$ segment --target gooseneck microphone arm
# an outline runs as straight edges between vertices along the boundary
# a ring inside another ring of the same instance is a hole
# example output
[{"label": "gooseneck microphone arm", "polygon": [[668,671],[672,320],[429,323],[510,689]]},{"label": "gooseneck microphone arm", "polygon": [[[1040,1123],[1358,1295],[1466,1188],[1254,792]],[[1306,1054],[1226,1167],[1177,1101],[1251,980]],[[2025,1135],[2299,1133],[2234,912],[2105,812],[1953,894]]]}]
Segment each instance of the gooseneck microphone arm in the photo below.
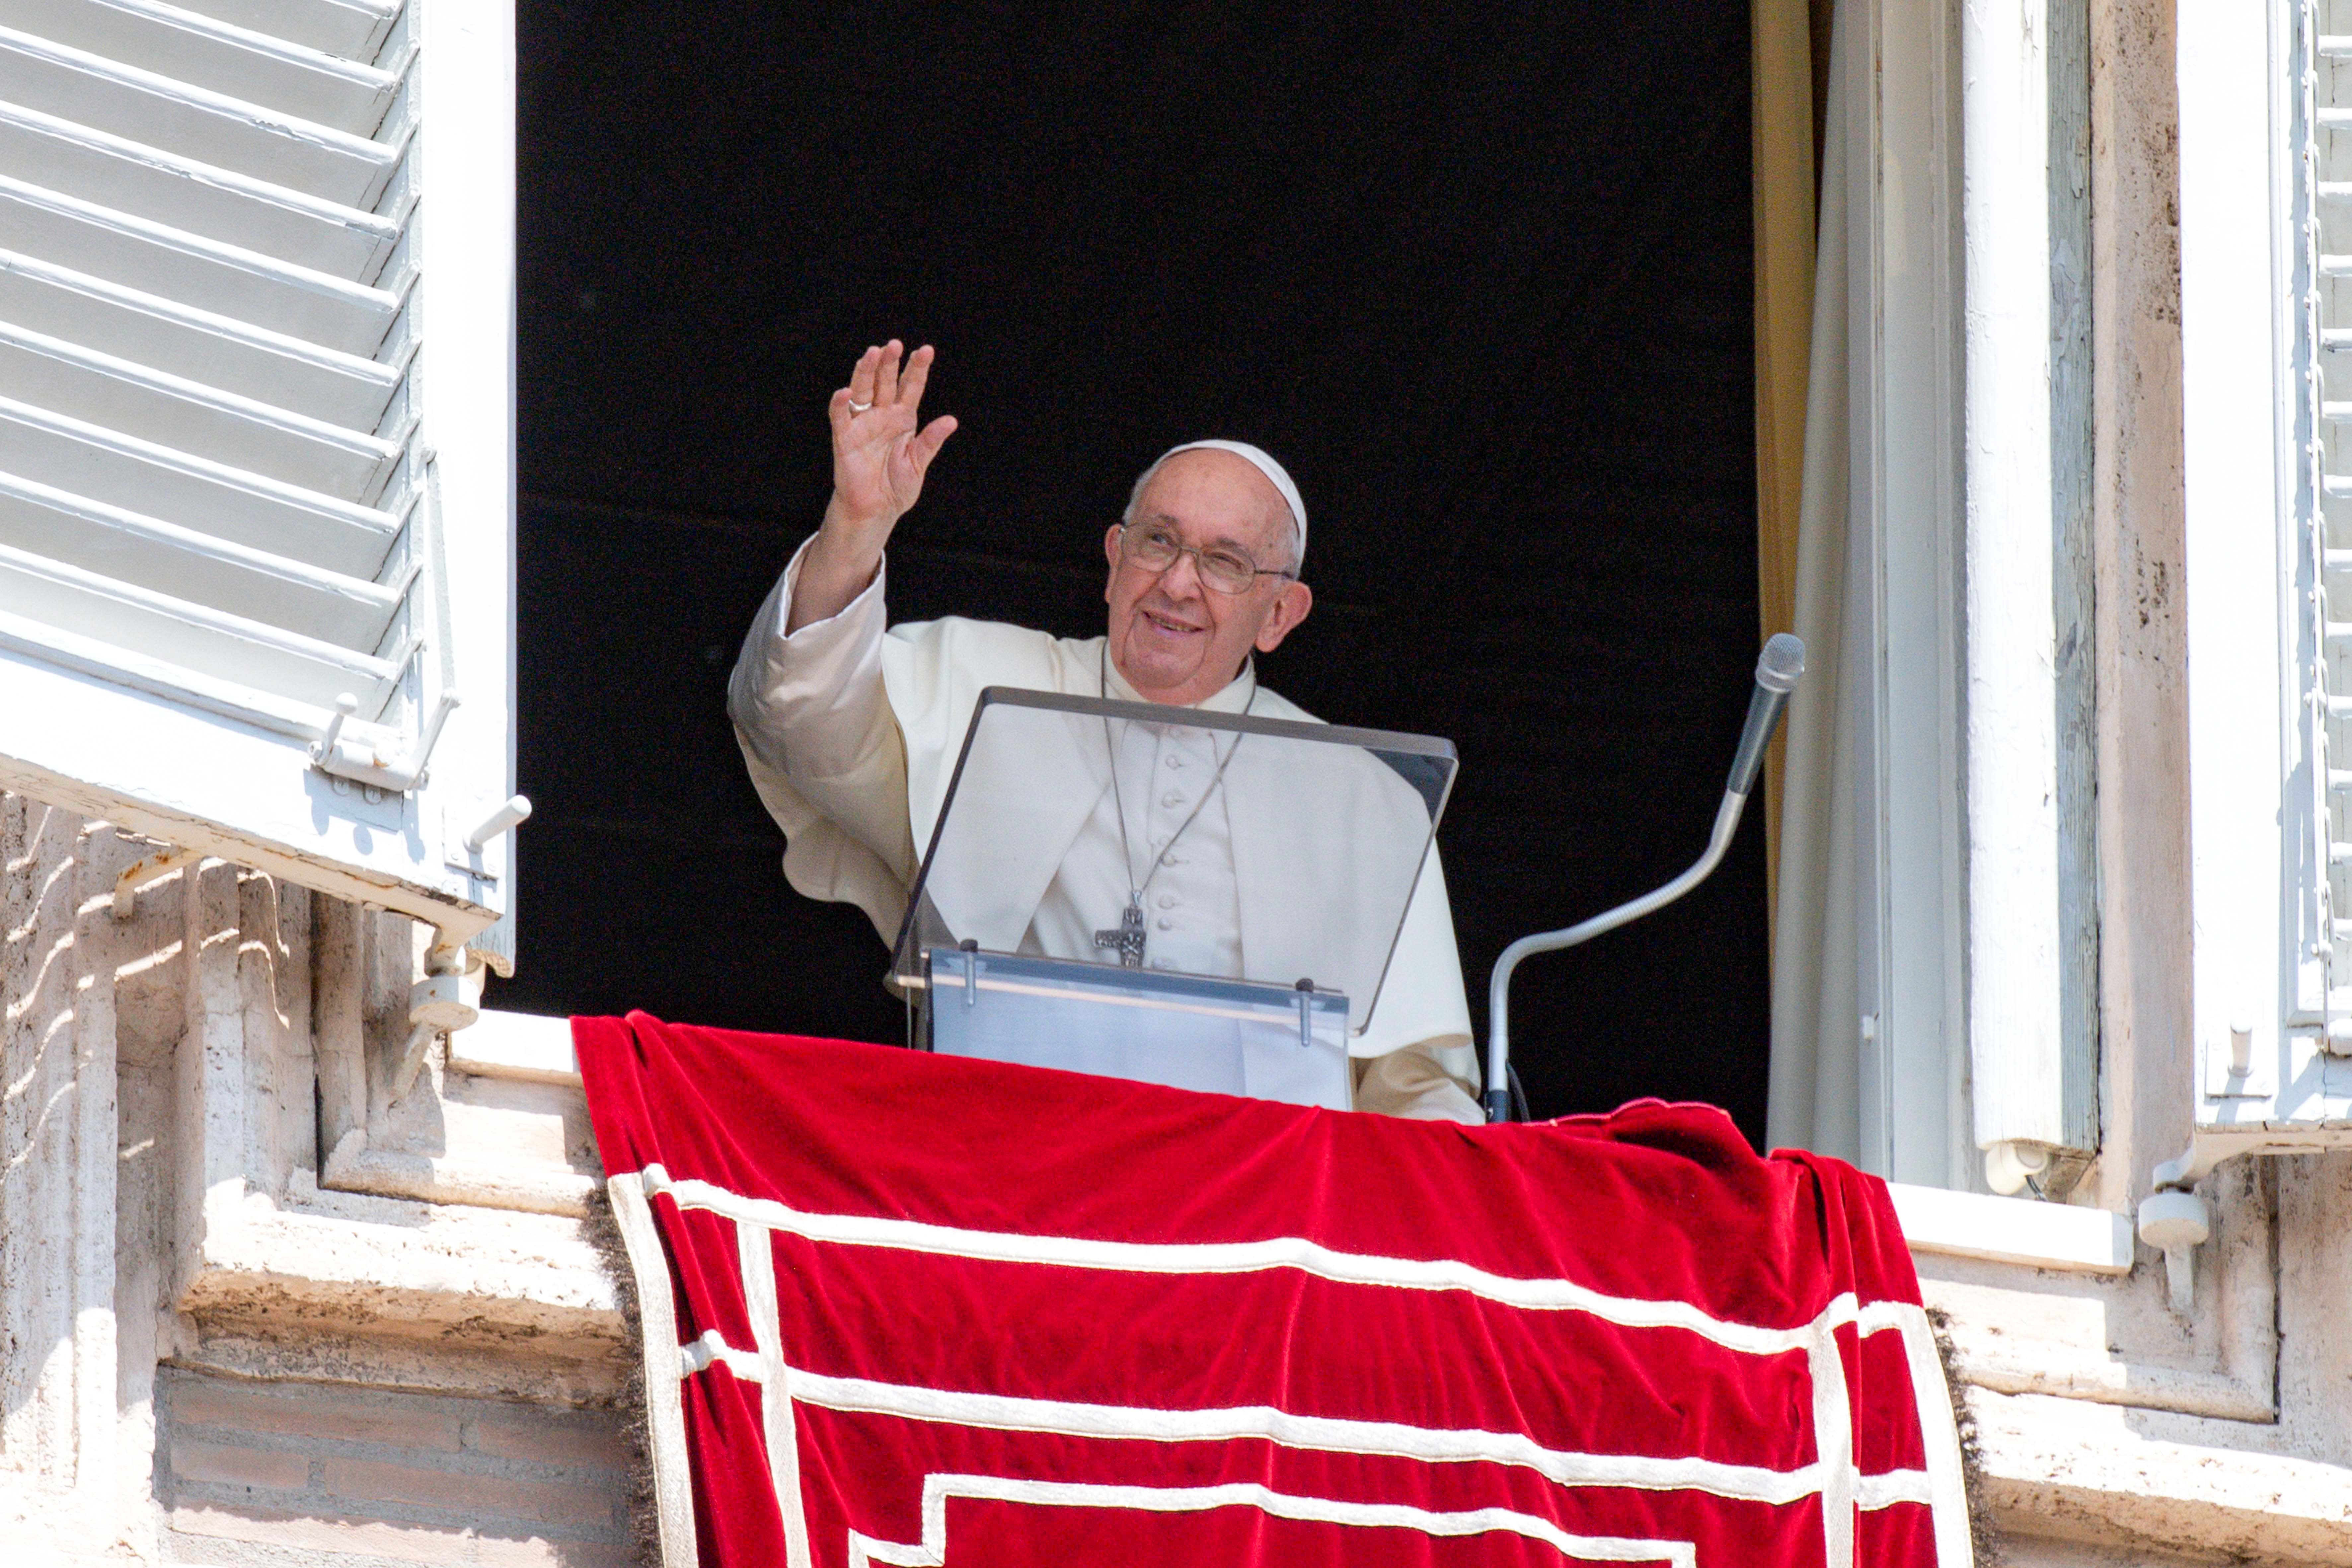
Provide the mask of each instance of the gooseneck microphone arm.
[{"label": "gooseneck microphone arm", "polygon": [[1706,851],[1688,869],[1658,889],[1570,928],[1522,937],[1507,947],[1495,965],[1490,981],[1490,1026],[1484,1100],[1489,1122],[1509,1121],[1508,992],[1513,972],[1526,957],[1577,945],[1652,912],[1681,897],[1713,871],[1731,845],[1773,731],[1803,670],[1805,648],[1798,637],[1782,632],[1769,639],[1759,656],[1748,713]]}]

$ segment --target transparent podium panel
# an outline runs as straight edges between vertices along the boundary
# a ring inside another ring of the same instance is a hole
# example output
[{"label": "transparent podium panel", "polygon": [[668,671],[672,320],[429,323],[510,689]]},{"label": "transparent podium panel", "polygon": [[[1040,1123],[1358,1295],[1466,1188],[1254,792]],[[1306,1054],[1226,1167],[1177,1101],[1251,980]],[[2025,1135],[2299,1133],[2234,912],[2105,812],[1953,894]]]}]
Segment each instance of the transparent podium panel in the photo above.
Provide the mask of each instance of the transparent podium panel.
[{"label": "transparent podium panel", "polygon": [[1348,1061],[1346,997],[1335,993],[1171,974],[1147,975],[1139,984],[1097,963],[935,948],[926,954],[930,1047],[939,1052],[1344,1110],[1349,1109],[1352,1083]]},{"label": "transparent podium panel", "polygon": [[981,695],[937,821],[915,826],[929,837],[894,955],[894,975],[915,1008],[917,1042],[936,1050],[1318,1105],[1349,1104],[1348,1048],[1375,1025],[1381,994],[1455,771],[1454,748],[1442,739],[991,687]]}]

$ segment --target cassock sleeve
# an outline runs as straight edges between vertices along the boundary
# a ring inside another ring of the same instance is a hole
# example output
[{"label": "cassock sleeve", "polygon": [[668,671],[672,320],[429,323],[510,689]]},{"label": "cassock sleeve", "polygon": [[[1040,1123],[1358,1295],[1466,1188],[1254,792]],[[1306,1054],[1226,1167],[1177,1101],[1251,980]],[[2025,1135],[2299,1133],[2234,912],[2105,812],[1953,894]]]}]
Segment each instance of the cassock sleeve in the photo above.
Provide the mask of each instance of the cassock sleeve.
[{"label": "cassock sleeve", "polygon": [[1486,1116],[1465,1082],[1475,1082],[1475,1059],[1455,1062],[1455,1072],[1442,1064],[1442,1058],[1472,1056],[1467,1047],[1423,1043],[1403,1047],[1378,1057],[1355,1060],[1354,1104],[1357,1110],[1425,1120],[1444,1120],[1483,1125]]},{"label": "cassock sleeve", "polygon": [[730,681],[729,708],[754,787],[788,839],[783,867],[792,887],[807,897],[857,903],[887,942],[895,939],[918,859],[908,821],[906,743],[886,697],[882,668],[887,563],[863,592],[836,616],[784,633],[796,578],[810,544],[803,543],[756,616]]},{"label": "cassock sleeve", "polygon": [[1483,1123],[1486,1118],[1477,1100],[1480,1074],[1441,855],[1433,844],[1406,910],[1370,1026],[1351,1051],[1356,1057],[1356,1109],[1415,1118]]}]

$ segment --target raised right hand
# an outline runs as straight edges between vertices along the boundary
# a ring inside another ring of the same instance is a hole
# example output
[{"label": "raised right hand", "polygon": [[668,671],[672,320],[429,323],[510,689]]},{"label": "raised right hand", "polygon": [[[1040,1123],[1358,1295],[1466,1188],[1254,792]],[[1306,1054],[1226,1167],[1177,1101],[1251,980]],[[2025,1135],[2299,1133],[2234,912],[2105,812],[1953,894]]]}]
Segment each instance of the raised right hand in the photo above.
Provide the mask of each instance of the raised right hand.
[{"label": "raised right hand", "polygon": [[919,406],[935,352],[926,344],[900,363],[903,345],[895,339],[883,347],[869,347],[857,362],[848,386],[834,393],[828,409],[834,452],[834,490],[815,542],[803,561],[785,623],[788,632],[839,614],[873,581],[895,522],[917,501],[929,464],[958,424],[951,415],[919,426]]},{"label": "raised right hand", "polygon": [[935,354],[929,344],[917,349],[900,366],[902,344],[895,338],[883,347],[869,347],[856,363],[848,386],[835,392],[828,406],[834,453],[834,501],[845,521],[863,527],[888,526],[917,503],[929,464],[958,426],[953,416],[937,417],[927,426],[919,426],[919,407]]}]

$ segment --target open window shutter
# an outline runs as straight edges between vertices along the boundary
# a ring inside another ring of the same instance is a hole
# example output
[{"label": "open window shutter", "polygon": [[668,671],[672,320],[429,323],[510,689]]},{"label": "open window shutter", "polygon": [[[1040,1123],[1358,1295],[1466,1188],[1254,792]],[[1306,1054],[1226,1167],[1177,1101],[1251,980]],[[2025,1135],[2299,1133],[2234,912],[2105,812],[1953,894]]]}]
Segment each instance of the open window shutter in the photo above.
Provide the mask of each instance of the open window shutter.
[{"label": "open window shutter", "polygon": [[2192,947],[2198,1169],[2239,1150],[2320,1147],[2352,1132],[2352,7],[2338,0],[2248,7],[2219,0],[2195,0],[2179,13],[2181,268]]},{"label": "open window shutter", "polygon": [[498,0],[0,0],[0,784],[475,937],[506,908],[511,836],[464,843],[512,791],[512,30]]}]

